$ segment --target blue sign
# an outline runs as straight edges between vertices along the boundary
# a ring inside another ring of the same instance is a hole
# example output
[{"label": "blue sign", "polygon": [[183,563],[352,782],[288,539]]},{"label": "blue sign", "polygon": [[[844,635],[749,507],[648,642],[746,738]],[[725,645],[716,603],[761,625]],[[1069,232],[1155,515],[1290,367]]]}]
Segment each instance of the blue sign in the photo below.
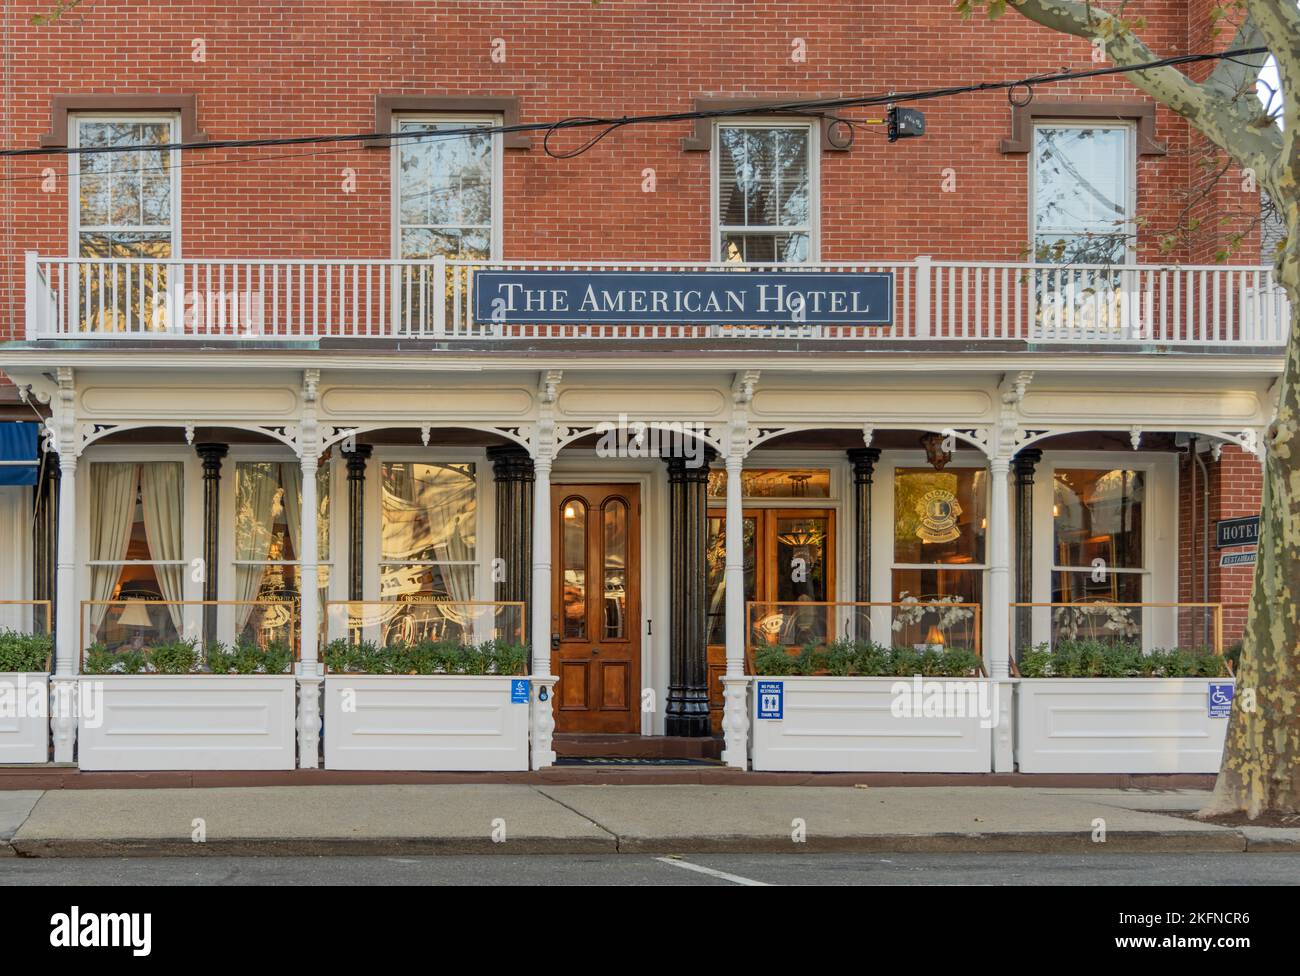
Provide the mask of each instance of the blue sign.
[{"label": "blue sign", "polygon": [[783,682],[777,681],[758,681],[756,695],[757,705],[757,719],[783,719]]},{"label": "blue sign", "polygon": [[1222,520],[1216,522],[1216,548],[1227,548],[1241,546],[1253,546],[1258,544],[1260,516],[1249,516]]},{"label": "blue sign", "polygon": [[29,422],[10,423],[0,423],[0,485],[11,486],[28,486],[38,484],[38,424]]},{"label": "blue sign", "polygon": [[1232,704],[1234,696],[1234,684],[1230,682],[1210,682],[1208,688],[1208,718],[1227,718],[1230,714]]},{"label": "blue sign", "polygon": [[514,678],[511,682],[511,703],[528,703],[530,699],[530,680],[527,678]]},{"label": "blue sign", "polygon": [[480,324],[576,324],[872,325],[881,326],[891,323],[894,279],[892,273],[768,272],[738,271],[680,272],[493,271],[483,270],[474,273],[474,318]]}]

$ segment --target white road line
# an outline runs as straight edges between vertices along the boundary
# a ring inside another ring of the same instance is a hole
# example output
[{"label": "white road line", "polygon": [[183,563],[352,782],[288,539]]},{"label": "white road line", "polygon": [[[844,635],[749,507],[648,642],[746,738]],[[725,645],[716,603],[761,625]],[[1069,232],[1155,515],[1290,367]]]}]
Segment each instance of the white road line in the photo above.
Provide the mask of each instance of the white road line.
[{"label": "white road line", "polygon": [[660,862],[722,879],[744,886],[772,886],[767,883],[732,874],[682,860],[668,857],[660,857],[655,859]]}]

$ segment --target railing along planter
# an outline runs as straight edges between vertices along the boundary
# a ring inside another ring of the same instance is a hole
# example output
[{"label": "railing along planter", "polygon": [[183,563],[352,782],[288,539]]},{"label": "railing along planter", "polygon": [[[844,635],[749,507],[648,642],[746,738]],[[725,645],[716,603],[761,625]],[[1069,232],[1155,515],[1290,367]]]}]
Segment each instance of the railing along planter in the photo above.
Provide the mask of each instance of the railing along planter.
[{"label": "railing along planter", "polygon": [[[985,677],[977,650],[952,650],[946,643],[905,644],[907,630],[923,624],[922,633],[946,619],[948,631],[964,626],[978,649],[980,606],[941,601],[926,606],[910,601],[896,604],[749,604],[749,670],[754,673],[751,698],[751,764],[754,771],[881,772],[988,772],[992,767],[992,730],[999,720],[998,685]],[[793,627],[811,631],[816,638],[843,635],[839,640],[786,643]],[[895,647],[872,643],[866,635],[884,630],[900,645]]]},{"label": "railing along planter", "polygon": [[1091,676],[1064,676],[1060,653],[1034,660],[1022,658],[1016,690],[1016,757],[1021,773],[1213,773],[1219,771],[1234,688],[1229,662],[1216,653],[1151,652],[1122,647],[1108,655],[1095,655],[1102,667],[1091,667]]},{"label": "railing along planter", "polygon": [[[296,765],[297,680],[293,672],[293,627],[291,614],[286,623],[288,643],[258,647],[243,643],[232,650],[210,645],[205,651],[194,641],[172,640],[112,652],[94,645],[83,651],[78,726],[78,766],[84,770],[289,770]],[[149,600],[149,610],[167,605]]]},{"label": "railing along planter", "polygon": [[43,763],[49,761],[49,678],[52,650],[50,637],[50,604],[46,601],[0,601],[5,606],[23,605],[33,608],[32,624],[43,617],[45,625],[44,633],[30,633],[25,626],[22,630],[0,630],[0,764]]},{"label": "railing along planter", "polygon": [[[436,601],[329,604],[326,611],[333,633],[348,633],[325,646],[324,712],[325,768],[342,770],[517,771],[529,769],[528,655],[522,644],[523,603],[451,603]],[[403,629],[393,618],[401,613],[408,640],[395,638]],[[459,636],[448,638],[447,621]]]}]

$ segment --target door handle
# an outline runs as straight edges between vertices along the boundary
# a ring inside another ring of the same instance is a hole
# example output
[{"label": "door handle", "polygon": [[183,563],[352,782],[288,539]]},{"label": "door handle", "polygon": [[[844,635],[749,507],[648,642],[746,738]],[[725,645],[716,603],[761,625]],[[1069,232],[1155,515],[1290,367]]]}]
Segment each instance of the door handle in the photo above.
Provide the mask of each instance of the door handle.
[{"label": "door handle", "polygon": [[599,648],[595,647],[593,647],[590,652],[594,655],[598,655],[599,653]]}]

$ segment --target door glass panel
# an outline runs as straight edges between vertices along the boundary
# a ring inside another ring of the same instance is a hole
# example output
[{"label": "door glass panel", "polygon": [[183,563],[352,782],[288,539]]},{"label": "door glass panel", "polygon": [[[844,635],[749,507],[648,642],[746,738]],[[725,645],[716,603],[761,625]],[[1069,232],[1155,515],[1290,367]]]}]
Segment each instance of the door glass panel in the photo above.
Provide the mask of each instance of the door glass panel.
[{"label": "door glass panel", "polygon": [[[708,519],[707,564],[709,601],[708,616],[708,644],[720,645],[725,644],[725,517],[715,516]],[[744,544],[744,585],[746,602],[756,600],[756,555],[757,519],[748,515],[744,520],[743,536]]]},{"label": "door glass panel", "polygon": [[604,505],[604,637],[620,639],[626,637],[627,507],[623,500],[613,499]]},{"label": "door glass panel", "polygon": [[565,501],[562,513],[562,539],[563,619],[562,632],[565,639],[585,640],[587,635],[586,616],[586,568],[587,506],[582,500],[574,498]]},{"label": "door glass panel", "polygon": [[808,601],[821,602],[826,601],[826,554],[828,523],[826,517],[782,517],[777,519],[776,596],[778,602]]}]

